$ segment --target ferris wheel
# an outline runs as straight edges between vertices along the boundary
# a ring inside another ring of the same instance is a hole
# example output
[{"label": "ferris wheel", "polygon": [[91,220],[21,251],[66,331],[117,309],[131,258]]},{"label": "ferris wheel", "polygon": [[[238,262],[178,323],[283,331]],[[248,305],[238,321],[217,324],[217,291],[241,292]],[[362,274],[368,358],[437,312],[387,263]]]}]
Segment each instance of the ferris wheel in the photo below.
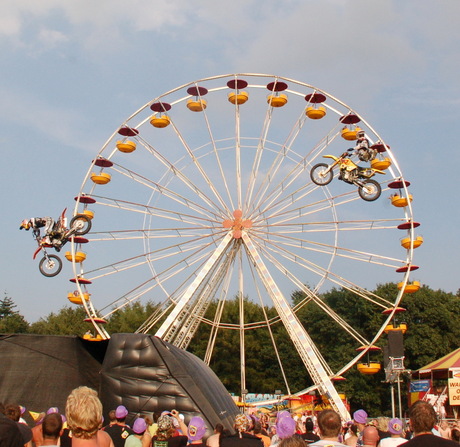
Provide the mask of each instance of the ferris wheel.
[{"label": "ferris wheel", "polygon": [[[201,323],[211,326],[205,361],[209,362],[221,331],[239,331],[241,352],[241,389],[245,388],[244,338],[249,329],[266,327],[278,352],[270,327],[281,321],[316,387],[345,418],[348,413],[332,382],[369,351],[400,308],[401,298],[420,284],[410,278],[417,267],[412,262],[414,249],[421,243],[412,214],[412,197],[392,149],[362,116],[335,97],[309,84],[278,76],[259,74],[230,74],[196,80],[155,97],[121,123],[92,160],[76,199],[74,214],[85,214],[93,219],[91,232],[84,237],[74,237],[68,257],[72,261],[75,292],[68,293],[70,301],[83,306],[100,339],[110,337],[103,324],[115,313],[137,300],[158,302],[156,310],[137,330],[146,333],[155,327],[157,336],[186,350]],[[334,178],[325,185],[312,181],[311,168],[354,145],[359,130],[363,130],[376,155],[366,166],[381,172],[373,177],[381,190],[379,199],[368,202],[355,186],[339,180],[339,168],[333,171]],[[338,337],[351,337],[361,349],[337,370],[330,367],[295,313],[306,303],[315,303],[336,325]],[[383,314],[381,327],[370,339],[326,303],[320,295],[331,288],[345,288]],[[244,297],[275,309],[278,317],[248,322],[244,317]],[[236,323],[222,320],[224,304],[237,296],[240,303],[240,320]],[[378,282],[399,281],[399,293],[390,299],[370,291]],[[300,290],[306,298],[294,307],[289,300],[293,290]],[[211,302],[218,303],[213,317],[205,316]]]}]

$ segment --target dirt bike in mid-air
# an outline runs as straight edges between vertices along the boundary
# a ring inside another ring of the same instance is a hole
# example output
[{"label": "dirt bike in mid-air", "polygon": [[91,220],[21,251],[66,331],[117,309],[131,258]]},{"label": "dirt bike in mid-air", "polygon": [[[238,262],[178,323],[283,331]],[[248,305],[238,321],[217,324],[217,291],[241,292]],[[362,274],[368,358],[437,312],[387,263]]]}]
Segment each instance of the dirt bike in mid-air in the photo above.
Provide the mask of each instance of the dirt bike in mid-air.
[{"label": "dirt bike in mid-air", "polygon": [[48,254],[47,249],[52,248],[59,252],[64,245],[75,236],[81,236],[87,234],[91,228],[91,221],[89,217],[83,214],[74,216],[70,221],[69,229],[66,225],[67,220],[65,216],[66,208],[61,215],[48,235],[40,236],[39,230],[32,233],[38,244],[38,248],[33,255],[34,260],[39,252],[43,251],[44,256],[39,263],[39,269],[42,274],[47,277],[53,277],[59,274],[62,269],[62,260],[56,255],[52,254]]},{"label": "dirt bike in mid-air", "polygon": [[385,175],[385,171],[369,167],[361,167],[356,164],[349,158],[352,155],[349,149],[338,157],[331,155],[324,155],[324,158],[331,158],[334,162],[329,165],[325,163],[319,163],[313,166],[310,172],[310,178],[316,185],[323,186],[328,185],[332,180],[334,176],[334,168],[338,167],[339,171],[338,179],[347,183],[352,184],[358,187],[358,192],[361,198],[366,201],[373,201],[378,199],[381,194],[381,187],[379,183],[371,178],[377,173]]}]

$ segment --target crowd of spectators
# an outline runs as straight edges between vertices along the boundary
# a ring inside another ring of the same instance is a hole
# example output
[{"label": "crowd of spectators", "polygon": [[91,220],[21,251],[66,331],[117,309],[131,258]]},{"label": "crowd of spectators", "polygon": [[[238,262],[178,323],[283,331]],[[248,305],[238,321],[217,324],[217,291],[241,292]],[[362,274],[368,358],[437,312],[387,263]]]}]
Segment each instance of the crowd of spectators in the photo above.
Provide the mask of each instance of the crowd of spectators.
[{"label": "crowd of spectators", "polygon": [[186,424],[183,415],[174,409],[164,411],[160,414],[139,415],[127,423],[128,409],[121,405],[110,411],[108,420],[104,422],[102,405],[96,391],[87,387],[80,387],[73,390],[68,397],[65,410],[61,412],[54,406],[38,416],[32,428],[21,418],[26,409],[16,404],[0,405],[0,447],[35,447],[48,446],[71,447],[188,447],[279,447],[338,447],[342,446],[361,447],[392,447],[401,445],[409,447],[446,447],[460,445],[460,427],[456,421],[438,421],[433,407],[427,402],[419,401],[412,405],[409,411],[409,418],[406,422],[396,418],[379,417],[370,418],[363,409],[355,411],[351,421],[342,421],[338,413],[328,408],[316,414],[291,414],[288,410],[279,412],[275,415],[241,413],[236,416],[232,431],[225,430],[221,423],[213,427],[207,427],[204,417],[194,416]]}]

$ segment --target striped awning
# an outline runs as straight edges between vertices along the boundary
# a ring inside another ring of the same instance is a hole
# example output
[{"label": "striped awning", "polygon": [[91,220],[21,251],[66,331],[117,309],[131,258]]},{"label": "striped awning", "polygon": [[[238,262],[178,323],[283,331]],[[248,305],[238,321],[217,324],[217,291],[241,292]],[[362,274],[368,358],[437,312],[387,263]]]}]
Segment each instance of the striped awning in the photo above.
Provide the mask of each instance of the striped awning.
[{"label": "striped awning", "polygon": [[460,347],[450,353],[437,360],[436,360],[421,368],[416,372],[420,374],[424,374],[436,371],[458,369],[460,369]]}]

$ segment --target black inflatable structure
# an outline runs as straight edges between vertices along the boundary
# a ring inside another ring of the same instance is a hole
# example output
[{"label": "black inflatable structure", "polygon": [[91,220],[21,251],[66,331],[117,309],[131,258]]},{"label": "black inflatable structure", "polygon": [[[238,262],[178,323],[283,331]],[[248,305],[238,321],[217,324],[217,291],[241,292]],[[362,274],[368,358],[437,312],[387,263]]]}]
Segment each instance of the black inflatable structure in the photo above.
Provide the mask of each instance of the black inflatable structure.
[{"label": "black inflatable structure", "polygon": [[19,334],[9,335],[0,335],[0,400],[4,403],[17,403],[32,411],[41,412],[52,406],[58,406],[64,413],[66,399],[71,390],[78,386],[85,385],[98,390],[106,413],[122,404],[128,408],[131,418],[138,414],[146,414],[175,409],[184,414],[186,422],[194,415],[202,415],[210,429],[220,422],[228,429],[232,429],[233,422],[238,410],[230,395],[211,369],[194,355],[173,346],[156,337],[142,334],[114,334],[109,341],[91,342],[78,337]]}]

